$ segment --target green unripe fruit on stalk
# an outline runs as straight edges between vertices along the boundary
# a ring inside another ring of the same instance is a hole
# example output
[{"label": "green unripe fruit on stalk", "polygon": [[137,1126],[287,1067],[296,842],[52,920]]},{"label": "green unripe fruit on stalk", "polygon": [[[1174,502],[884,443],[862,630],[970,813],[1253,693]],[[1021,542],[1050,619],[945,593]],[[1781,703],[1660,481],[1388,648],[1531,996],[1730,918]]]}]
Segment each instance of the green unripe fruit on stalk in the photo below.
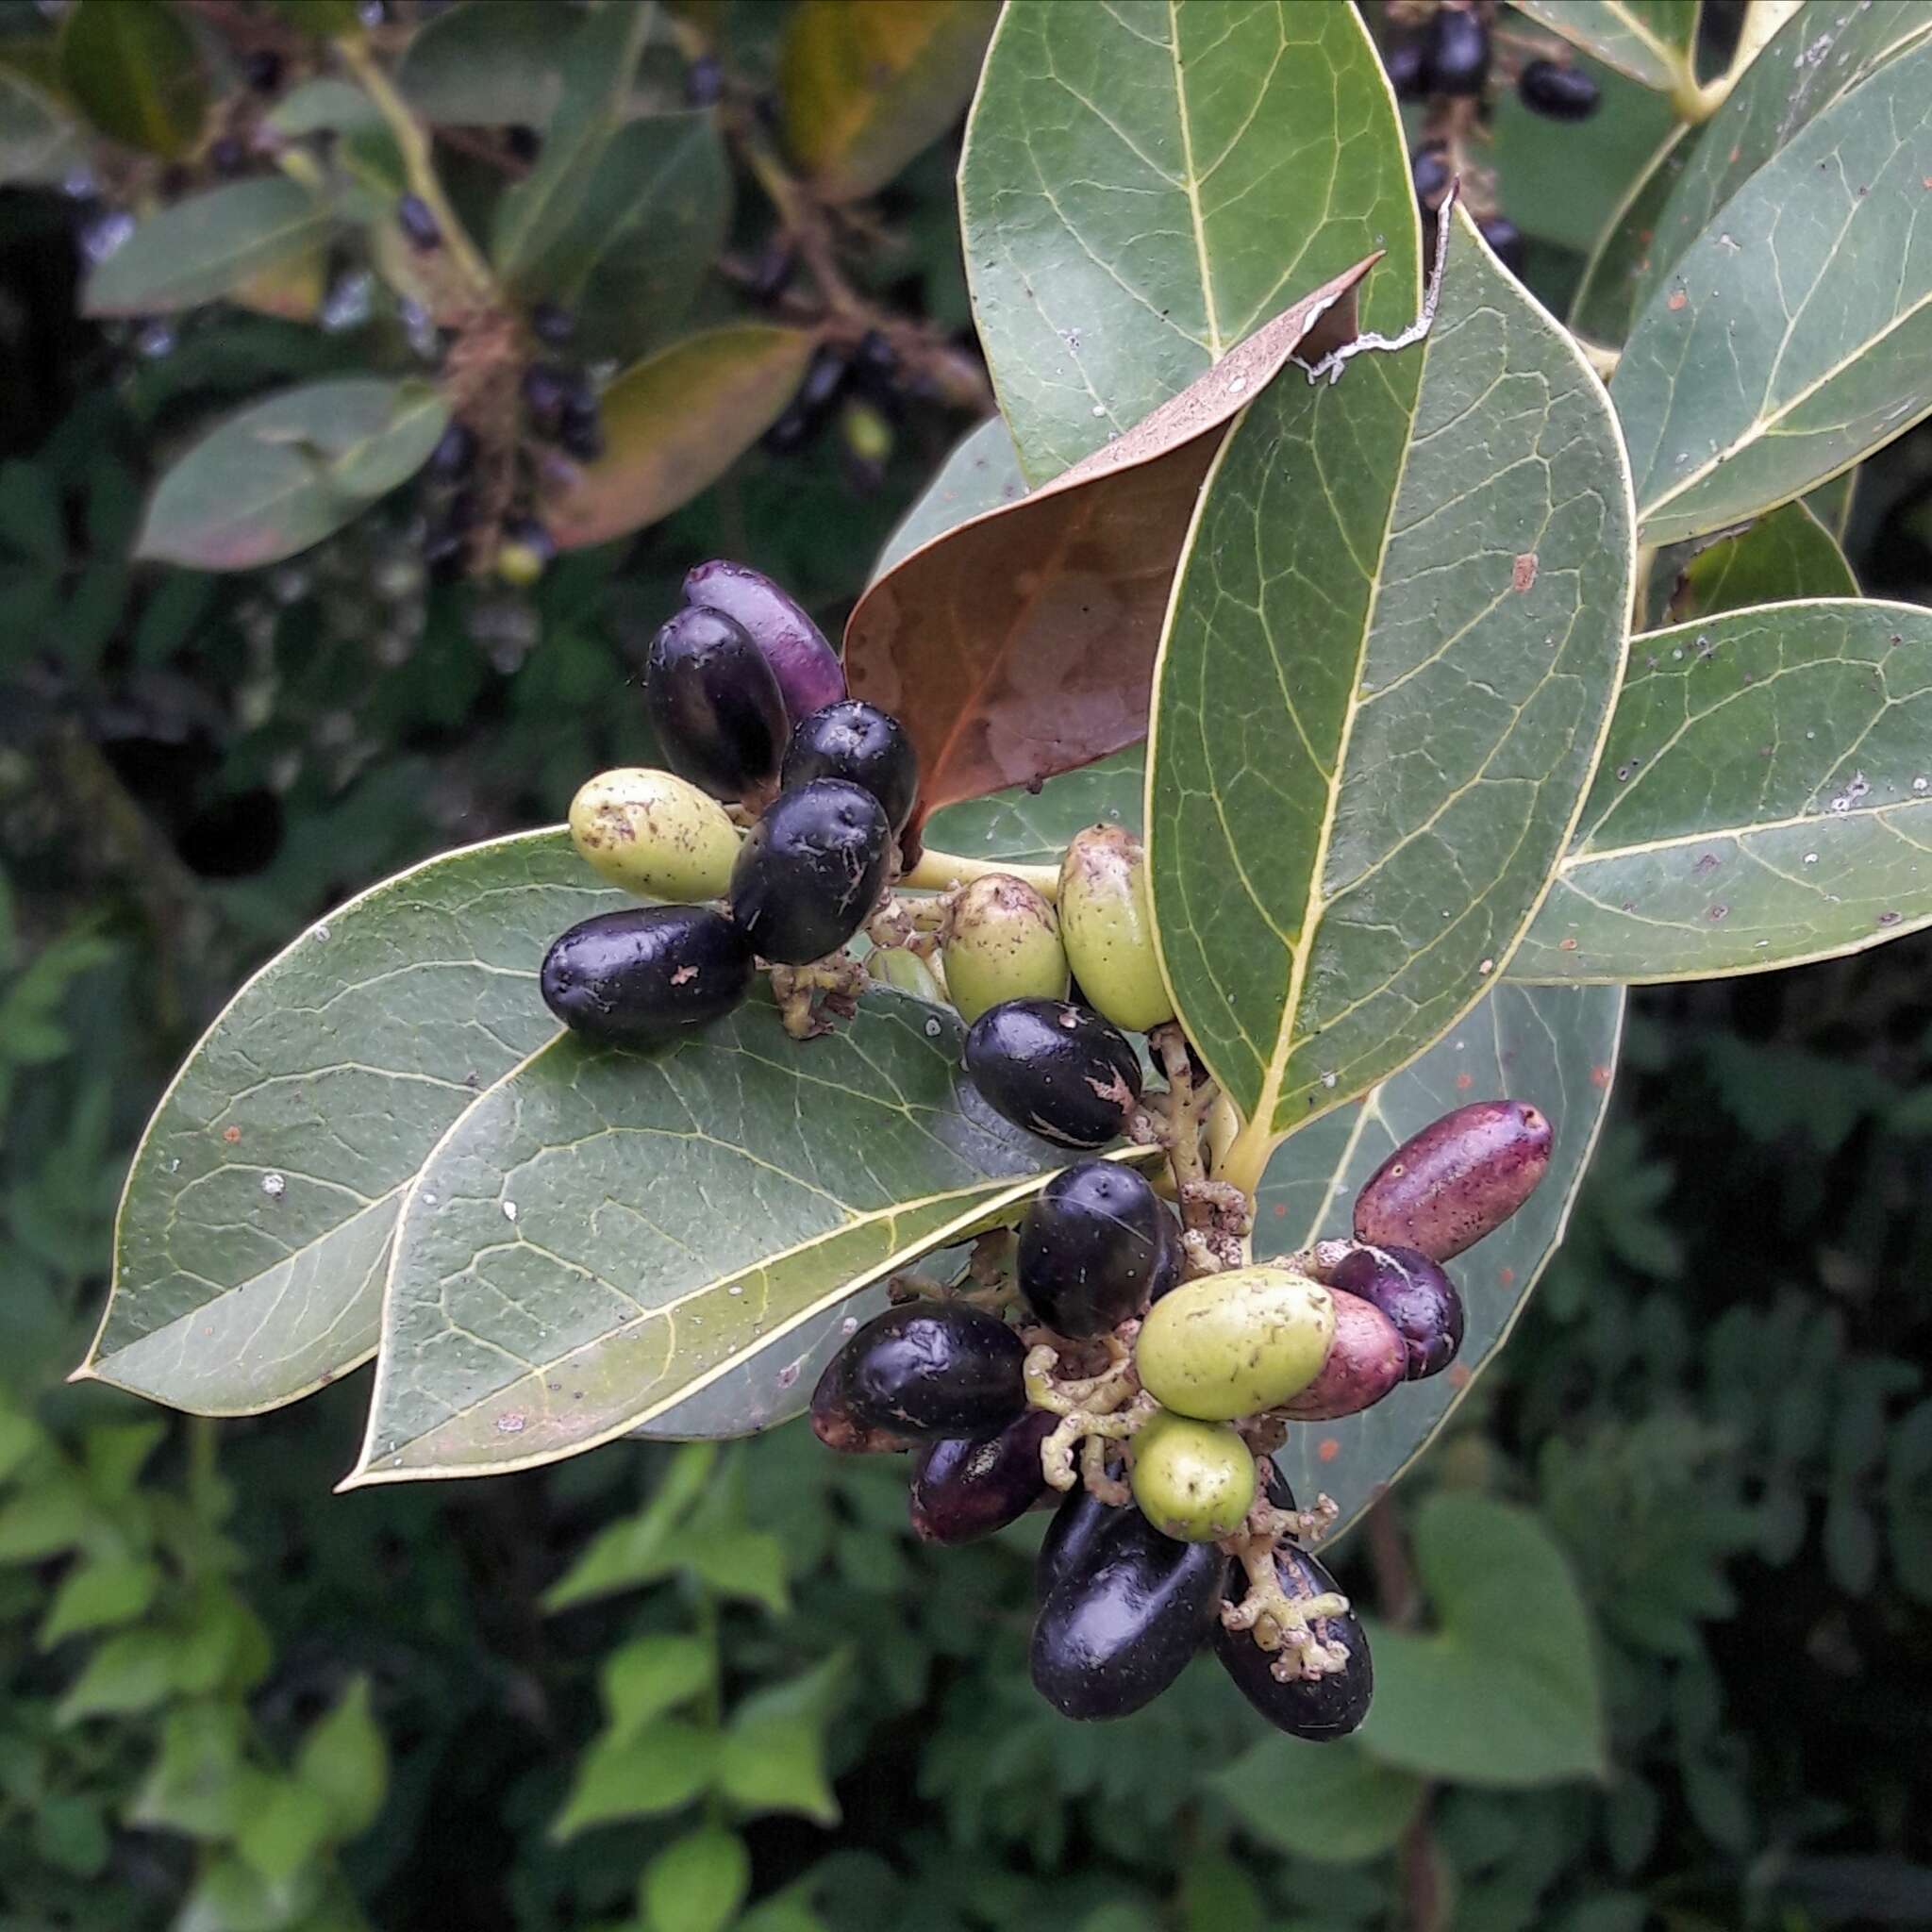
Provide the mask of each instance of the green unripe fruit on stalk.
[{"label": "green unripe fruit on stalk", "polygon": [[880,947],[867,956],[866,966],[869,975],[879,982],[935,1004],[945,1004],[946,994],[927,962],[917,953],[907,947]]},{"label": "green unripe fruit on stalk", "polygon": [[724,894],[740,845],[740,834],[718,801],[673,773],[644,768],[617,768],[598,774],[580,788],[570,806],[569,822],[574,844],[592,868],[612,883],[648,898],[692,905]]},{"label": "green unripe fruit on stalk", "polygon": [[1143,1323],[1136,1346],[1136,1366],[1142,1386],[1164,1407],[1198,1419],[1223,1422],[1278,1406],[1304,1391],[1321,1372],[1335,1335],[1336,1310],[1329,1291],[1292,1268],[1266,1263],[1186,1282],[1155,1304]]},{"label": "green unripe fruit on stalk", "polygon": [[998,873],[979,878],[962,890],[949,917],[942,953],[948,994],[968,1024],[994,1006],[1013,998],[1064,999],[1069,986],[1068,963],[1054,908],[1039,892],[1017,877]]},{"label": "green unripe fruit on stalk", "polygon": [[1154,1416],[1130,1440],[1130,1488],[1144,1517],[1165,1535],[1186,1542],[1208,1542],[1233,1534],[1242,1524],[1257,1493],[1254,1455],[1234,1428],[1163,1411]]},{"label": "green unripe fruit on stalk", "polygon": [[1069,964],[1090,1005],[1116,1024],[1131,1031],[1145,1031],[1175,1017],[1172,998],[1162,977],[1156,947],[1144,847],[1139,838],[1116,825],[1097,824],[1075,835],[1061,864],[1058,904],[1060,935]]}]

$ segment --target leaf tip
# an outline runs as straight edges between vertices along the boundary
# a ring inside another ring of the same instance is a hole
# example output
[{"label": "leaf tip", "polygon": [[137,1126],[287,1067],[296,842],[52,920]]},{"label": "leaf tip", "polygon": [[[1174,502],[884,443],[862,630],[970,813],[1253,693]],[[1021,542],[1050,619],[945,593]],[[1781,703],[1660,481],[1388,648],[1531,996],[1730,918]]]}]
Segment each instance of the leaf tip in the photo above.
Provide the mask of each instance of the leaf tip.
[{"label": "leaf tip", "polygon": [[95,1357],[91,1355],[71,1371],[65,1378],[67,1384],[75,1384],[99,1379],[94,1365]]}]

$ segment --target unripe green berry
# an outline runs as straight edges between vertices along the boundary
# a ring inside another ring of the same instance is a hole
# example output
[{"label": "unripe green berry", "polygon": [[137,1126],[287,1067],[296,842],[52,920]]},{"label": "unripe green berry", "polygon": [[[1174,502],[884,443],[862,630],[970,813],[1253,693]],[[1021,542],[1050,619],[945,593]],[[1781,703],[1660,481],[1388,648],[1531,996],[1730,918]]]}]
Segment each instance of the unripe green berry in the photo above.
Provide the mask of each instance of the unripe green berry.
[{"label": "unripe green berry", "polygon": [[1263,1264],[1211,1275],[1182,1285],[1155,1304],[1144,1320],[1136,1346],[1136,1367],[1143,1388],[1165,1407],[1184,1415],[1213,1421],[1230,1420],[1283,1404],[1307,1387],[1320,1373],[1335,1334],[1336,1310],[1328,1291],[1289,1266]]},{"label": "unripe green berry", "polygon": [[954,1005],[969,1024],[996,1004],[1017,998],[1063,999],[1068,991],[1068,965],[1053,907],[1037,891],[1018,877],[996,873],[977,879],[961,891],[949,916],[942,955],[947,989]]},{"label": "unripe green berry", "polygon": [[869,975],[885,984],[935,1004],[945,1004],[945,994],[929,965],[919,954],[907,947],[881,947],[867,955],[866,963]]},{"label": "unripe green berry", "polygon": [[626,890],[650,898],[688,905],[717,898],[726,891],[741,836],[719,802],[671,772],[642,768],[616,768],[591,778],[575,794],[569,812],[570,830],[577,850],[600,874]]},{"label": "unripe green berry", "polygon": [[1097,824],[1077,834],[1069,846],[1061,865],[1058,909],[1062,942],[1073,972],[1090,1004],[1116,1024],[1132,1031],[1145,1031],[1174,1017],[1174,1003],[1162,977],[1156,946],[1144,847],[1139,838],[1116,825]]},{"label": "unripe green berry", "polygon": [[1233,1534],[1240,1528],[1255,1500],[1257,1482],[1254,1456],[1234,1427],[1160,1411],[1130,1438],[1130,1488],[1142,1514],[1161,1533],[1186,1542],[1208,1542]]}]

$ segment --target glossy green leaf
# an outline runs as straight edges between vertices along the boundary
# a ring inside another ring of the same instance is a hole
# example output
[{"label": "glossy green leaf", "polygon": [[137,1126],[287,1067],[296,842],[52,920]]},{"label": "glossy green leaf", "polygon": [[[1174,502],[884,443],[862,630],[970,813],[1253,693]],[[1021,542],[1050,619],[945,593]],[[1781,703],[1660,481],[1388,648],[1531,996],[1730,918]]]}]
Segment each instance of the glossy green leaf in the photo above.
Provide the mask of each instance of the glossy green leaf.
[{"label": "glossy green leaf", "polygon": [[540,270],[579,213],[611,140],[625,123],[637,66],[657,14],[654,0],[630,0],[630,4],[605,4],[585,16],[562,52],[558,106],[545,125],[542,149],[529,175],[505,193],[498,208],[491,246],[494,266],[512,289],[541,288]]},{"label": "glossy green leaf", "polygon": [[53,95],[24,75],[0,68],[0,183],[57,184],[79,158],[80,146],[72,116]]},{"label": "glossy green leaf", "polygon": [[1801,501],[1780,507],[1746,528],[1707,545],[1687,559],[1668,591],[1668,622],[1693,622],[1754,606],[1808,599],[1857,597],[1859,588],[1845,557],[1829,531]]},{"label": "glossy green leaf", "polygon": [[803,0],[791,10],[780,58],[780,111],[786,145],[823,198],[836,203],[864,196],[885,186],[904,165],[954,125],[973,93],[980,60],[999,10],[996,0]]},{"label": "glossy green leaf", "polygon": [[173,6],[162,0],[133,5],[125,0],[80,0],[64,18],[60,39],[60,73],[65,88],[97,128],[118,141],[174,159],[186,156],[198,137],[208,102],[206,80],[194,39]]},{"label": "glossy green leaf", "polygon": [[651,1859],[640,1882],[640,1901],[652,1932],[720,1932],[734,1920],[751,1884],[751,1857],[743,1841],[735,1832],[709,1826],[680,1837]]},{"label": "glossy green leaf", "polygon": [[532,258],[524,278],[525,286],[581,311],[587,288],[594,291],[593,312],[579,321],[597,325],[604,339],[631,346],[651,330],[662,335],[683,316],[724,240],[731,207],[730,171],[715,119],[708,111],[662,113],[640,118],[620,128],[605,147],[573,217],[558,228],[549,245]]},{"label": "glossy green leaf", "polygon": [[1691,64],[1700,8],[1699,0],[1515,0],[1521,11],[1627,76],[1664,93],[1694,83]]},{"label": "glossy green leaf", "polygon": [[424,21],[412,37],[396,73],[397,87],[409,106],[428,122],[446,125],[545,126],[555,112],[562,87],[560,68],[570,36],[560,30],[556,0],[466,0]]},{"label": "glossy green leaf", "polygon": [[367,1439],[351,1483],[504,1471],[553,1462],[663,1417],[667,1433],[711,1433],[679,1424],[676,1407],[730,1376],[738,1429],[760,1426],[803,1399],[797,1332],[852,1294],[974,1224],[988,1208],[1026,1195],[1062,1163],[1050,1149],[997,1121],[960,1080],[958,1019],[895,991],[874,991],[833,1035],[802,1044],[787,1038],[762,988],[735,1016],[652,1055],[593,1050],[564,1035],[507,1074],[446,1135],[422,1168],[403,1210],[386,1291],[382,1343]]},{"label": "glossy green leaf", "polygon": [[1872,601],[1824,601],[1742,610],[1637,638],[1607,749],[1574,843],[1509,972],[1539,981],[1648,981],[1752,972],[1858,951],[1932,921],[1932,614],[1917,607]]},{"label": "glossy green leaf", "polygon": [[925,838],[929,846],[964,858],[995,858],[1033,864],[1058,864],[1072,836],[1086,826],[1105,822],[1141,829],[1144,789],[1144,750],[1139,746],[1046,781],[1037,791],[1020,786],[947,808],[928,820]]},{"label": "glossy green leaf", "polygon": [[328,239],[332,212],[325,200],[286,176],[273,175],[224,186],[173,204],[146,219],[90,276],[83,293],[83,311],[100,317],[181,310],[233,293],[251,277],[305,257]]},{"label": "glossy green leaf", "polygon": [[675,1633],[655,1633],[634,1639],[606,1656],[601,1671],[608,1736],[627,1740],[657,1718],[703,1693],[714,1680],[716,1662],[714,1646],[701,1637]]},{"label": "glossy green leaf", "polygon": [[1274,1735],[1264,1739],[1209,1779],[1253,1837],[1274,1849],[1321,1864],[1349,1864],[1379,1857],[1399,1841],[1421,1802],[1424,1783],[1412,1773],[1377,1762],[1355,1739],[1318,1743]]},{"label": "glossy green leaf", "polygon": [[1802,500],[1840,546],[1844,542],[1857,489],[1857,482],[1862,471],[1854,469],[1841,473],[1807,493]]},{"label": "glossy green leaf", "polygon": [[86,1373],[178,1407],[216,1414],[255,1413],[308,1393],[367,1358],[375,1346],[382,1274],[402,1190],[445,1130],[483,1089],[557,1031],[536,994],[535,972],[548,940],[578,919],[631,902],[591,876],[558,828],[448,853],[351,899],[275,958],[241,990],[188,1058],[149,1123],[131,1167],[117,1223],[113,1290]]},{"label": "glossy green leaf", "polygon": [[448,423],[448,407],[436,388],[418,381],[348,377],[287,390],[229,418],[166,471],[150,500],[136,556],[209,570],[242,570],[279,560],[323,541],[423,466]]},{"label": "glossy green leaf", "polygon": [[1003,419],[995,414],[973,430],[956,445],[938,474],[894,530],[874,568],[873,580],[881,577],[907,556],[963,521],[1024,495],[1027,488],[1011,434]]},{"label": "glossy green leaf", "polygon": [[280,98],[264,118],[265,125],[289,140],[325,132],[334,138],[333,158],[353,179],[377,196],[375,208],[364,219],[388,218],[393,199],[407,189],[407,170],[394,133],[371,96],[359,87],[343,80],[319,76],[297,87]]},{"label": "glossy green leaf", "polygon": [[1816,117],[1738,192],[1682,257],[1639,315],[1611,387],[1628,441],[1644,541],[1671,542],[1740,521],[1803,492],[1898,435],[1932,408],[1932,221],[1926,220],[1926,179],[1932,178],[1932,42],[1921,42]]},{"label": "glossy green leaf", "polygon": [[1466,1303],[1466,1336],[1457,1362],[1439,1376],[1403,1385],[1374,1407],[1354,1417],[1295,1426],[1275,1457],[1299,1498],[1329,1493],[1341,1509],[1337,1530],[1343,1531],[1428,1447],[1470,1386],[1507,1339],[1563,1231],[1601,1126],[1618,1056],[1624,997],[1618,988],[1524,988],[1499,985],[1449,1034],[1359,1103],[1324,1116],[1283,1144],[1273,1157],[1259,1192],[1255,1243],[1257,1256],[1283,1254],[1350,1232],[1355,1193],[1394,1148],[1429,1123],[1469,1101],[1507,1096],[1530,1100],[1551,1119],[1554,1137],[1552,1165],[1541,1186],[1516,1217],[1449,1266]]},{"label": "glossy green leaf", "polygon": [[546,520],[560,545],[569,549],[602,542],[657,522],[717,480],[779,415],[804,375],[816,339],[807,331],[743,322],[689,337],[633,365],[614,381],[601,398],[606,454],[581,469],[573,484],[547,506]]},{"label": "glossy green leaf", "polygon": [[75,1634],[125,1624],[141,1616],[152,1603],[163,1579],[158,1566],[147,1557],[120,1555],[84,1558],[63,1574],[38,1631],[38,1641],[43,1650]]},{"label": "glossy green leaf", "polygon": [[1379,247],[1389,253],[1364,290],[1362,325],[1392,334],[1408,324],[1419,303],[1420,244],[1406,146],[1382,67],[1354,8],[1291,0],[1118,0],[1108,6],[1015,0],[1006,8],[989,50],[959,172],[963,242],[979,335],[1025,471],[1037,480],[1065,469],[1179,391],[1297,293],[1316,287]]},{"label": "glossy green leaf", "polygon": [[1588,786],[1623,662],[1632,560],[1629,503],[1619,439],[1602,390],[1568,338],[1501,269],[1458,215],[1435,329],[1418,348],[1355,358],[1332,387],[1284,375],[1249,407],[1212,470],[1172,602],[1156,683],[1147,812],[1150,873],[1163,963],[1191,1041],[1247,1122],[1248,1153],[1231,1177],[1258,1174],[1270,1140],[1364,1091],[1428,1045],[1475,1002],[1526,924]]},{"label": "glossy green leaf", "polygon": [[762,1689],[743,1700],[734,1711],[719,1759],[718,1783],[723,1793],[747,1809],[797,1812],[827,1826],[837,1824],[841,1812],[824,1766],[824,1734],[843,1685],[851,1658],[839,1651],[801,1676]]},{"label": "glossy green leaf", "polygon": [[384,1738],[372,1714],[369,1679],[360,1676],[354,1678],[331,1710],[319,1720],[304,1738],[293,1767],[298,1781],[324,1800],[329,1815],[331,1840],[353,1839],[371,1826],[379,1816],[388,1782],[388,1753]]},{"label": "glossy green leaf", "polygon": [[1676,123],[1629,188],[1596,242],[1573,301],[1568,319],[1572,330],[1592,342],[1613,348],[1623,345],[1635,320],[1651,266],[1658,216],[1697,148],[1701,130]]},{"label": "glossy green leaf", "polygon": [[1920,0],[1807,0],[1740,77],[1707,127],[1658,215],[1646,266],[1639,278],[1639,302],[1647,300],[1725,203],[1809,123],[1897,55],[1932,33],[1932,10]]},{"label": "glossy green leaf", "polygon": [[1371,1626],[1377,1695],[1359,1735],[1363,1749],[1383,1762],[1463,1785],[1519,1788],[1607,1774],[1606,1727],[1589,1613],[1561,1551],[1531,1511],[1476,1494],[1442,1492],[1430,1496],[1414,1515],[1412,1541],[1416,1572],[1439,1628],[1431,1636]]}]

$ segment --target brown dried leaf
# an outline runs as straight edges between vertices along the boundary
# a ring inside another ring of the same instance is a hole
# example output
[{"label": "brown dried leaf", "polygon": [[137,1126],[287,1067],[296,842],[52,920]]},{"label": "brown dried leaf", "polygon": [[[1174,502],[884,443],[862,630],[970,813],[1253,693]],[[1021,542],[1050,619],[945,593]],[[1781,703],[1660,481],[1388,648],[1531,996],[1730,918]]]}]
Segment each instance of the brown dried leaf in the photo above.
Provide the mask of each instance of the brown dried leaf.
[{"label": "brown dried leaf", "polygon": [[1171,586],[1204,478],[1231,422],[1300,349],[1309,362],[1356,335],[1355,289],[1379,256],[1368,257],[1262,326],[1191,384],[1120,437],[1029,494],[963,523],[908,555],[866,591],[846,625],[843,653],[851,690],[898,715],[919,751],[924,810],[1071,771],[1145,737],[1152,673]]}]

